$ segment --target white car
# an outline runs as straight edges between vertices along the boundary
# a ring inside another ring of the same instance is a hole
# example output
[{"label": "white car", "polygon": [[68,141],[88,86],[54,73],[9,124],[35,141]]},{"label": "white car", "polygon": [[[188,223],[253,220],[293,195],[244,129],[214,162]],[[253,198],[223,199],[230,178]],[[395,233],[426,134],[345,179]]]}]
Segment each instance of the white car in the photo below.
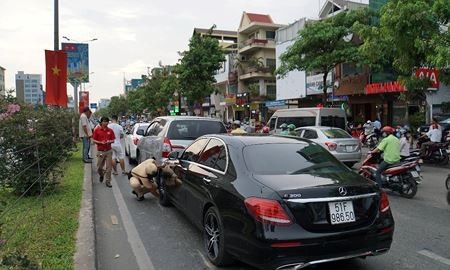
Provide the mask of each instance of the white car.
[{"label": "white car", "polygon": [[361,150],[361,145],[359,139],[352,138],[350,134],[340,128],[319,126],[309,126],[307,127],[302,127],[295,129],[299,137],[303,138],[308,139],[324,147],[339,160],[344,163],[350,168],[361,160],[362,153]]},{"label": "white car", "polygon": [[125,136],[125,155],[129,157],[130,163],[132,162],[136,163],[137,161],[137,146],[139,142],[139,141],[143,136],[145,132],[145,131],[150,124],[148,123],[136,123],[133,127],[131,131]]}]

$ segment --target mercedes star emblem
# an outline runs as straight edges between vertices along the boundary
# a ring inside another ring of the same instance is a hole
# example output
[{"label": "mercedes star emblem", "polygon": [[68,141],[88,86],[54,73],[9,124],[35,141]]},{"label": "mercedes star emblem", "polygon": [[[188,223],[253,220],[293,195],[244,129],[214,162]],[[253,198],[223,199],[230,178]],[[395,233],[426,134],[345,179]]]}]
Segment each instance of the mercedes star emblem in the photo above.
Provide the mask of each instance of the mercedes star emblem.
[{"label": "mercedes star emblem", "polygon": [[346,196],[347,195],[347,191],[345,187],[339,187],[339,189],[338,190],[340,195],[342,196]]}]

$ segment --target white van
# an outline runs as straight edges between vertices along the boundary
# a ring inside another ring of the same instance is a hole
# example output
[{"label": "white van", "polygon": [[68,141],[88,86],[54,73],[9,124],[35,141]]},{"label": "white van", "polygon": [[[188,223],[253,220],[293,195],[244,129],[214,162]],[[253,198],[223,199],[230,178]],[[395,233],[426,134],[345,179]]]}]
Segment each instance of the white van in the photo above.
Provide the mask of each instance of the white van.
[{"label": "white van", "polygon": [[304,108],[282,109],[276,111],[269,120],[270,133],[277,134],[281,132],[280,126],[284,123],[288,124],[294,124],[296,128],[300,127],[311,126],[322,126],[337,127],[346,130],[346,115],[345,111],[339,108],[318,108],[316,107],[312,108]]}]

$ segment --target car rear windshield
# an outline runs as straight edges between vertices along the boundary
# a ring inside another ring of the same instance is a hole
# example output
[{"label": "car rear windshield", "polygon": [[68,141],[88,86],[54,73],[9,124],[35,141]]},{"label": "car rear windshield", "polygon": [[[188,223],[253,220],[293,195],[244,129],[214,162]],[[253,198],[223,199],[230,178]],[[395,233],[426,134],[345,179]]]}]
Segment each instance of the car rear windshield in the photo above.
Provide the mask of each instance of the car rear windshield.
[{"label": "car rear windshield", "polygon": [[274,144],[263,144],[246,146],[243,151],[245,163],[249,171],[258,175],[279,175],[306,174],[327,175],[342,172],[348,172],[348,169],[344,166],[333,156],[326,150],[317,144],[299,143],[278,143]]},{"label": "car rear windshield", "polygon": [[327,138],[332,139],[350,138],[352,138],[347,132],[341,129],[328,129],[326,130],[322,130],[322,131]]},{"label": "car rear windshield", "polygon": [[176,120],[171,123],[168,132],[168,138],[171,140],[192,140],[196,139],[201,136],[209,134],[217,134],[226,133],[226,129],[222,123],[218,121],[198,120]]}]

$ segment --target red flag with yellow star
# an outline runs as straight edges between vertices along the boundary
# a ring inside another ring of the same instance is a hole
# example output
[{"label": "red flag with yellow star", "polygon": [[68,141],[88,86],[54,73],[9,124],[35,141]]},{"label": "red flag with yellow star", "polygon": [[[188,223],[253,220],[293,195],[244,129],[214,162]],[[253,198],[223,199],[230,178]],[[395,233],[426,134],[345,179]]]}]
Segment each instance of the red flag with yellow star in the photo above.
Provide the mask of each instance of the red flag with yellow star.
[{"label": "red flag with yellow star", "polygon": [[56,105],[64,107],[67,107],[68,100],[67,95],[67,55],[65,51],[55,51],[45,50],[46,72],[46,89],[45,104],[50,105]]}]

